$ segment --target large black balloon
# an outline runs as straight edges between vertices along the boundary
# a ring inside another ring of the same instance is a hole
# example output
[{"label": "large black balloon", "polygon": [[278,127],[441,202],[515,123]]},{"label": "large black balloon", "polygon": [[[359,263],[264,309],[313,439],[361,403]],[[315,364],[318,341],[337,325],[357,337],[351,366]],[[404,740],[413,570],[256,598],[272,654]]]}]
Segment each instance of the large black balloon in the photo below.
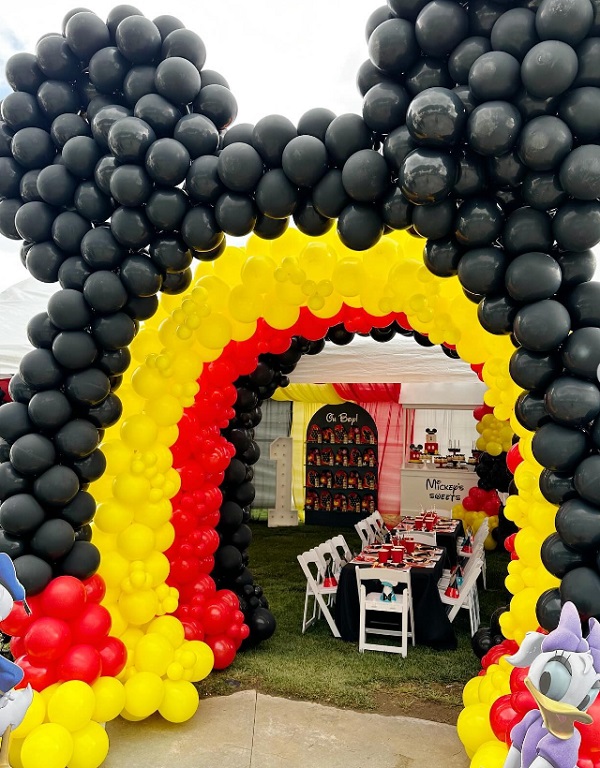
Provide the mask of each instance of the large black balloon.
[{"label": "large black balloon", "polygon": [[535,16],[535,26],[538,34],[542,40],[561,40],[571,45],[577,45],[586,37],[592,26],[595,10],[590,0],[543,0]]},{"label": "large black balloon", "polygon": [[466,125],[467,117],[466,111],[459,97],[450,89],[435,87],[426,89],[412,99],[406,115],[406,125],[412,137],[421,144],[444,147],[455,145],[461,138]]},{"label": "large black balloon", "polygon": [[545,499],[551,503],[559,505],[570,499],[576,498],[577,494],[575,489],[572,475],[557,473],[545,468],[541,473],[539,484],[541,492]]},{"label": "large black balloon", "polygon": [[419,46],[416,39],[414,26],[403,19],[390,19],[377,26],[369,38],[368,45],[370,59],[377,68],[389,75],[399,75],[407,70],[417,59],[419,55]]},{"label": "large black balloon", "polygon": [[585,621],[600,615],[600,577],[596,570],[586,567],[581,567],[568,572],[564,577],[559,588],[562,602],[572,601],[577,608],[581,619]]},{"label": "large black balloon", "polygon": [[510,333],[519,307],[507,296],[501,294],[487,296],[478,304],[478,318],[483,328],[493,334],[500,335]]},{"label": "large black balloon", "polygon": [[521,78],[528,92],[535,97],[542,98],[557,96],[567,91],[575,79],[578,69],[577,55],[571,46],[559,40],[546,40],[539,43],[529,50],[523,60],[521,67]]},{"label": "large black balloon", "polygon": [[65,505],[72,501],[79,490],[79,483],[76,474],[68,467],[60,465],[55,465],[35,479],[33,486],[33,492],[37,500],[42,504],[47,504],[53,506]]},{"label": "large black balloon", "polygon": [[443,56],[450,53],[457,45],[465,39],[468,33],[469,24],[466,10],[450,0],[431,0],[419,14],[415,23],[415,32],[417,41],[423,52],[433,56]]},{"label": "large black balloon", "polygon": [[[51,432],[61,427],[70,419],[72,412],[72,407],[63,392],[56,390],[45,390],[34,395],[29,402],[28,407],[28,414],[32,421],[43,431],[47,431]],[[2,408],[0,415],[4,412]]]},{"label": "large black balloon", "polygon": [[413,151],[405,157],[400,171],[399,182],[403,194],[410,201],[416,204],[428,204],[441,201],[450,194],[456,177],[457,169],[456,162],[450,154],[439,150],[421,148]]},{"label": "large black balloon", "polygon": [[276,627],[276,620],[272,613],[264,607],[257,607],[247,620],[250,628],[250,637],[245,641],[245,645],[251,647],[251,646],[268,639],[274,634]]},{"label": "large black balloon", "polygon": [[523,347],[535,352],[549,352],[557,348],[567,337],[571,329],[571,321],[569,313],[562,303],[551,299],[547,299],[523,306],[515,316],[513,330],[516,338]]},{"label": "large black balloon", "polygon": [[60,560],[59,565],[60,572],[65,575],[69,575],[79,579],[84,580],[92,576],[96,571],[100,563],[100,554],[97,548],[92,543],[84,541],[76,541],[66,556]]},{"label": "large black balloon", "polygon": [[24,493],[18,493],[3,501],[0,507],[0,524],[3,530],[12,535],[18,536],[22,536],[30,533],[34,530],[43,522],[45,517],[44,510],[38,502],[32,495]]},{"label": "large black balloon", "polygon": [[538,428],[541,424],[548,420],[549,415],[544,402],[544,397],[531,392],[523,392],[517,399],[515,406],[515,414],[519,422],[529,430],[533,431]]},{"label": "large black balloon", "polygon": [[535,458],[542,466],[557,472],[568,472],[573,470],[585,456],[590,448],[587,436],[583,431],[572,429],[552,423],[547,423],[540,426],[532,440],[532,451]]},{"label": "large black balloon", "polygon": [[45,588],[52,578],[52,567],[44,560],[32,554],[25,554],[14,559],[14,564],[16,575],[19,581],[23,586],[28,596],[32,596],[38,594]]},{"label": "large black balloon", "polygon": [[559,355],[553,352],[547,353],[537,353],[521,347],[513,353],[509,365],[510,376],[516,384],[524,389],[530,390],[537,389],[544,389],[562,370],[562,363]]},{"label": "large black balloon", "polygon": [[559,589],[556,588],[544,591],[538,599],[536,606],[536,617],[540,625],[549,632],[554,630],[558,625],[561,617],[562,603]]},{"label": "large black balloon", "polygon": [[554,421],[565,426],[584,427],[596,418],[600,412],[600,392],[596,383],[568,376],[561,376],[554,380],[546,391],[545,398],[546,409]]},{"label": "large black balloon", "polygon": [[522,302],[531,302],[542,299],[551,298],[560,289],[562,278],[562,273],[558,263],[549,254],[538,252],[522,253],[507,266],[505,278],[507,291],[513,299]]},{"label": "large black balloon", "polygon": [[600,364],[600,328],[590,327],[580,328],[569,335],[561,350],[563,363],[570,373],[582,378],[596,380],[598,368]]},{"label": "large black balloon", "polygon": [[586,282],[575,287],[565,296],[564,301],[571,317],[572,323],[574,329],[587,327],[600,327],[600,284],[595,282]]},{"label": "large black balloon", "polygon": [[467,126],[467,136],[469,144],[477,153],[488,156],[499,156],[511,150],[518,138],[522,123],[522,118],[517,108],[508,101],[488,101],[476,107],[469,115]]},{"label": "large black balloon", "polygon": [[67,521],[59,519],[53,519],[47,521],[40,526],[30,540],[30,546],[33,553],[39,557],[49,562],[53,562],[59,558],[65,556],[71,549],[75,540],[75,534],[73,528]]}]

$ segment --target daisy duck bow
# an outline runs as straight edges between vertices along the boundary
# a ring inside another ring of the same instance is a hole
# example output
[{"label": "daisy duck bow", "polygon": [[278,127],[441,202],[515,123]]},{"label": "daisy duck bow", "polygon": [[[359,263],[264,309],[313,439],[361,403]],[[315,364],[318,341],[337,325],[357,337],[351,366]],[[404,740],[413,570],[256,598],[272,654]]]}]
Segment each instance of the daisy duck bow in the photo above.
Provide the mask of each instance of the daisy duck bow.
[{"label": "daisy duck bow", "polygon": [[[9,767],[8,756],[8,750],[11,730],[21,723],[33,698],[33,692],[30,685],[23,689],[13,690],[22,681],[24,674],[22,668],[0,655],[0,734],[2,738],[2,745],[0,749],[0,768]],[[25,590],[17,578],[12,560],[6,553],[0,553],[0,621],[5,619],[11,611],[15,601],[25,601]]]},{"label": "daisy duck bow", "polygon": [[581,736],[574,723],[592,723],[592,718],[586,711],[594,701],[600,689],[600,623],[592,618],[589,623],[590,630],[586,639],[582,636],[580,618],[573,603],[568,602],[563,606],[558,627],[547,635],[536,632],[527,633],[518,653],[507,659],[514,667],[530,668],[525,684],[537,703],[538,709],[531,710],[511,731],[512,744],[503,768],[576,768]]}]

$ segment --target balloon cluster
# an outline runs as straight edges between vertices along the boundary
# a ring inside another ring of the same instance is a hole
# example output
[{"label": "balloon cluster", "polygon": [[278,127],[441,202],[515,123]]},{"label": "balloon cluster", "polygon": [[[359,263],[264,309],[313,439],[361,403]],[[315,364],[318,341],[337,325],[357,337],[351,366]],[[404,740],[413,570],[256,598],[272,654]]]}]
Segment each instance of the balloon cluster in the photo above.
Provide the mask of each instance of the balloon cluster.
[{"label": "balloon cluster", "polygon": [[507,464],[507,453],[502,453],[496,457],[484,452],[479,456],[475,470],[479,478],[478,486],[486,490],[490,490],[494,489],[502,493],[507,493],[512,479],[511,471]]},{"label": "balloon cluster", "polygon": [[485,540],[484,545],[487,550],[496,549],[497,543],[492,534],[498,523],[498,514],[501,504],[496,490],[486,490],[477,486],[473,486],[459,504],[454,505],[452,509],[452,517],[463,520],[466,527],[476,532],[487,517],[489,532]]},{"label": "balloon cluster", "polygon": [[30,615],[26,611],[21,603],[16,603],[8,617],[0,625],[3,632],[12,636],[10,643],[11,653],[24,672],[24,685],[30,684],[34,690],[40,691],[59,681],[78,680],[91,685],[101,676],[118,676],[124,668],[126,659],[126,648],[120,640],[109,636],[111,625],[110,613],[100,603],[105,593],[105,585],[100,576],[96,575],[84,582],[69,576],[58,576],[38,595],[29,599]]},{"label": "balloon cluster", "polygon": [[514,435],[513,429],[507,421],[501,421],[492,413],[485,413],[476,425],[476,429],[480,436],[475,443],[478,450],[484,452],[493,457],[496,457],[510,449]]}]

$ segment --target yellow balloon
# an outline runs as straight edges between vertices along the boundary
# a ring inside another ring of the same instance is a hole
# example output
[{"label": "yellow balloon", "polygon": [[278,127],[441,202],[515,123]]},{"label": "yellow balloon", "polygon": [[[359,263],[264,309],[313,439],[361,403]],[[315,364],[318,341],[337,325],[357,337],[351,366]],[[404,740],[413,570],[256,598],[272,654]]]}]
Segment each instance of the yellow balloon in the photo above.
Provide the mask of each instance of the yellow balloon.
[{"label": "yellow balloon", "polygon": [[22,746],[24,742],[24,739],[11,738],[9,748],[9,763],[12,768],[23,768],[23,765],[21,757]]},{"label": "yellow balloon", "polygon": [[156,440],[158,432],[158,428],[156,422],[148,416],[143,414],[135,414],[123,420],[120,430],[121,437],[127,445],[134,449],[144,449],[148,448],[154,444]]},{"label": "yellow balloon", "polygon": [[121,554],[130,560],[143,560],[151,554],[155,547],[155,532],[147,526],[139,523],[132,523],[123,531],[119,535],[117,539],[118,548]]},{"label": "yellow balloon", "polygon": [[140,626],[149,622],[155,617],[158,607],[158,599],[154,591],[149,590],[137,590],[130,594],[122,594],[119,599],[118,606],[120,612],[125,621],[136,626]]},{"label": "yellow balloon", "polygon": [[490,708],[488,704],[481,703],[472,705],[462,710],[458,717],[457,726],[458,735],[469,757],[472,758],[481,745],[496,738],[491,727],[489,717]]},{"label": "yellow balloon", "polygon": [[164,698],[158,710],[162,717],[168,721],[175,723],[181,723],[190,719],[195,713],[198,707],[199,701],[198,691],[192,683],[184,680],[165,680],[163,684],[164,686]]},{"label": "yellow balloon", "polygon": [[148,632],[152,633],[156,633],[166,638],[174,649],[179,648],[183,643],[185,639],[185,632],[183,626],[179,620],[173,616],[165,616],[155,618],[148,627]]},{"label": "yellow balloon", "polygon": [[140,639],[135,648],[134,655],[134,664],[139,671],[153,672],[162,677],[166,672],[167,668],[173,659],[174,654],[174,650],[168,639],[158,633],[150,632]]},{"label": "yellow balloon", "polygon": [[160,427],[170,426],[179,422],[183,414],[183,408],[177,398],[167,393],[164,393],[147,401],[145,411]]},{"label": "yellow balloon", "polygon": [[66,768],[97,768],[104,762],[109,750],[109,738],[104,727],[97,722],[91,721],[83,728],[72,734],[73,742],[73,752]]},{"label": "yellow balloon", "polygon": [[94,525],[105,533],[114,534],[119,533],[124,530],[133,522],[134,516],[134,508],[129,505],[121,503],[115,499],[109,498],[98,505],[94,521]]},{"label": "yellow balloon", "polygon": [[125,710],[135,717],[142,718],[148,717],[160,707],[165,693],[164,682],[157,674],[150,672],[139,672],[125,682]]},{"label": "yellow balloon", "polygon": [[12,731],[11,739],[23,739],[35,728],[43,723],[46,715],[46,703],[42,695],[34,690],[32,701],[27,711],[23,720],[17,728]]},{"label": "yellow balloon", "polygon": [[480,703],[479,695],[478,695],[480,683],[482,678],[480,676],[476,676],[467,682],[463,690],[462,697],[464,706],[466,707],[470,705]]},{"label": "yellow balloon", "polygon": [[186,650],[192,650],[196,655],[196,661],[193,668],[191,680],[194,682],[200,681],[209,675],[212,670],[214,665],[214,655],[212,649],[205,643],[201,641],[191,641],[185,644]]},{"label": "yellow balloon", "polygon": [[36,728],[24,739],[21,751],[21,760],[24,768],[65,768],[73,753],[73,741],[71,733],[61,725],[54,723],[44,723]]},{"label": "yellow balloon", "polygon": [[47,707],[47,715],[50,722],[60,725],[70,731],[75,731],[85,726],[91,719],[95,706],[95,698],[92,688],[87,684],[78,680],[71,680],[61,684],[49,700]]},{"label": "yellow balloon", "polygon": [[508,752],[508,747],[503,743],[495,739],[486,742],[480,746],[474,755],[470,764],[470,768],[503,768]]},{"label": "yellow balloon", "polygon": [[125,692],[123,684],[115,678],[104,676],[99,678],[92,686],[95,697],[95,707],[92,716],[92,720],[99,723],[103,723],[112,720],[118,716],[122,710],[125,704]]},{"label": "yellow balloon", "polygon": [[155,587],[165,582],[170,572],[170,564],[168,558],[160,552],[154,550],[144,561],[144,565],[145,571],[151,575],[154,587]]}]

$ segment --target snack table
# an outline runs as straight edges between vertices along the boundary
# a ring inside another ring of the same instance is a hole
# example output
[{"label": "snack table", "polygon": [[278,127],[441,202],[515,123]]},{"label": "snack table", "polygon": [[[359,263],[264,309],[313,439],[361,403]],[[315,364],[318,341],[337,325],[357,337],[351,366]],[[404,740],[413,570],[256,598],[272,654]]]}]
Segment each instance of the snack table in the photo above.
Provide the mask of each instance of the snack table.
[{"label": "snack table", "polygon": [[477,485],[478,477],[472,469],[459,469],[437,468],[429,464],[407,464],[401,470],[401,515],[420,515],[422,511],[435,508],[449,510],[467,496],[470,489]]}]

